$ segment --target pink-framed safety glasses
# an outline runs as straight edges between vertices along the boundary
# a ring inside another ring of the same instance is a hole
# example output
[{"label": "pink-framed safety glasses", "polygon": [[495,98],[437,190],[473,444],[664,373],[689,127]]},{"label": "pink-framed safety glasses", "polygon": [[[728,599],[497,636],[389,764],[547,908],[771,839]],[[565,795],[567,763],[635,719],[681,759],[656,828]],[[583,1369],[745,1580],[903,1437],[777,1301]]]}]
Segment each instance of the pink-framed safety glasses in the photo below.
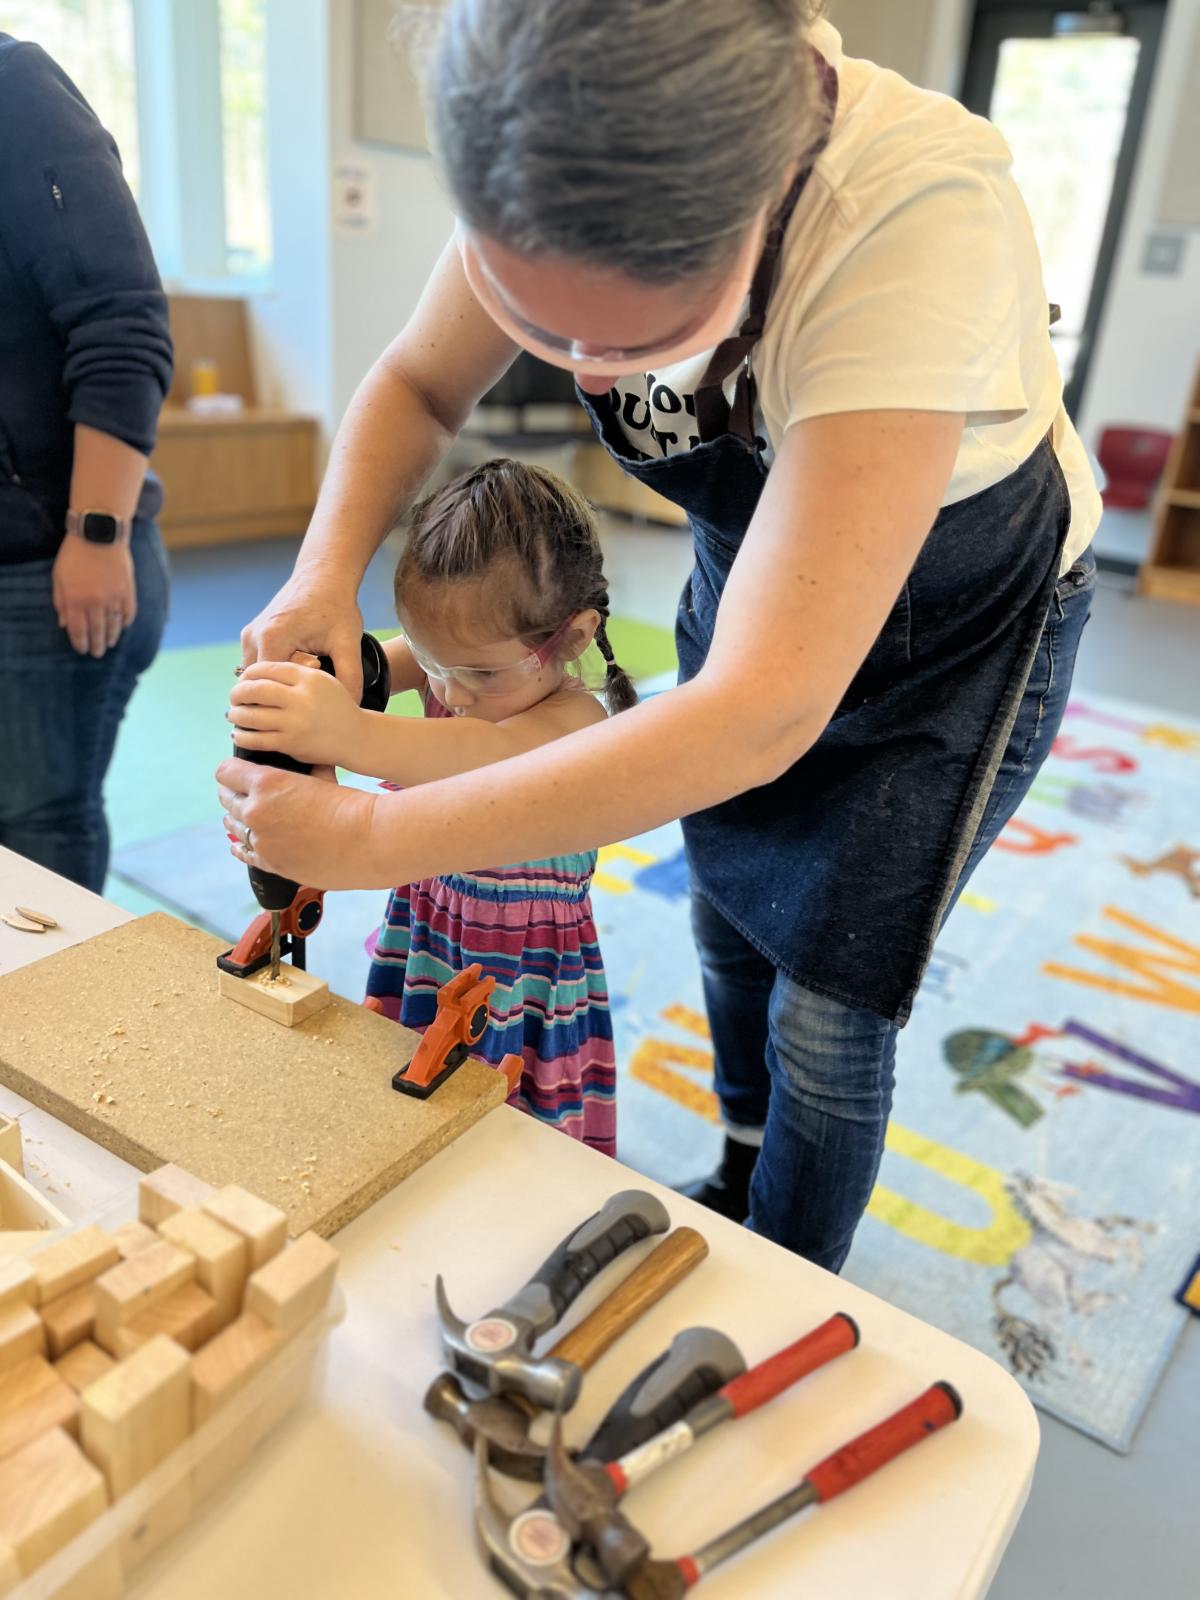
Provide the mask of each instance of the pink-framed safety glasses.
[{"label": "pink-framed safety glasses", "polygon": [[741,245],[727,277],[715,292],[711,309],[649,344],[637,347],[606,348],[540,327],[520,311],[490,267],[476,237],[460,223],[455,236],[466,279],[477,300],[498,327],[524,349],[552,365],[572,372],[623,375],[671,366],[714,348],[737,327],[766,235],[766,212]]},{"label": "pink-framed safety glasses", "polygon": [[540,671],[549,663],[556,649],[577,619],[579,613],[573,613],[561,624],[544,644],[515,663],[497,667],[443,666],[421,651],[411,638],[406,637],[413,659],[428,678],[443,683],[453,681],[473,695],[495,695],[512,692],[523,679]]}]

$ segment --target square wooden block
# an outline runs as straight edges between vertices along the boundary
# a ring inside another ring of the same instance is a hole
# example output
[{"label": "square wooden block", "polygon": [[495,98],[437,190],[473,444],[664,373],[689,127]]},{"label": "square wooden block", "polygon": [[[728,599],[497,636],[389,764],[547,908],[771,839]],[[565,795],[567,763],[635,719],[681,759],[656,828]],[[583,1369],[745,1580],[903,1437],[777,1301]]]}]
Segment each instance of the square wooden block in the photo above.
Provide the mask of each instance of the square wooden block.
[{"label": "square wooden block", "polygon": [[310,1232],[300,1237],[250,1277],[246,1286],[245,1310],[256,1314],[287,1338],[315,1315],[328,1301],[337,1270],[338,1254],[325,1240]]},{"label": "square wooden block", "polygon": [[202,1206],[212,1192],[212,1185],[175,1164],[167,1164],[139,1179],[139,1222],[154,1228],[182,1209]]},{"label": "square wooden block", "polygon": [[318,1012],[330,1003],[331,995],[327,983],[304,970],[285,964],[281,967],[279,979],[272,983],[264,969],[244,979],[218,969],[218,990],[221,995],[285,1026],[293,1026]]},{"label": "square wooden block", "polygon": [[[0,1551],[6,1544],[14,1553],[21,1576],[28,1577],[106,1510],[108,1498],[103,1476],[64,1432],[53,1427],[0,1463]],[[116,1600],[123,1588],[117,1550],[105,1551],[56,1594],[56,1600]]]},{"label": "square wooden block", "polygon": [[0,1460],[18,1450],[38,1435],[54,1427],[63,1427],[72,1433],[77,1433],[79,1400],[77,1395],[42,1357],[35,1356],[0,1374]]}]

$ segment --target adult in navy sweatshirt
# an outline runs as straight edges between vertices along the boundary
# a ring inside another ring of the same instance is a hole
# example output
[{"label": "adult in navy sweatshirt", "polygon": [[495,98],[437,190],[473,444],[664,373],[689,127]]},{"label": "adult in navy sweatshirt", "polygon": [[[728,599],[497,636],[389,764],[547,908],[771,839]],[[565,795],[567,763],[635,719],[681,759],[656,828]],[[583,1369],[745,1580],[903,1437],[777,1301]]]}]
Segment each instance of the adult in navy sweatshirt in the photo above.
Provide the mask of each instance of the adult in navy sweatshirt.
[{"label": "adult in navy sweatshirt", "polygon": [[168,569],[155,522],[162,491],[146,466],[173,366],[166,302],[150,248],[113,141],[75,86],[39,46],[0,33],[0,843],[94,890],[102,889],[110,851],[101,793],[118,726],[138,677],[156,655],[166,614]]}]

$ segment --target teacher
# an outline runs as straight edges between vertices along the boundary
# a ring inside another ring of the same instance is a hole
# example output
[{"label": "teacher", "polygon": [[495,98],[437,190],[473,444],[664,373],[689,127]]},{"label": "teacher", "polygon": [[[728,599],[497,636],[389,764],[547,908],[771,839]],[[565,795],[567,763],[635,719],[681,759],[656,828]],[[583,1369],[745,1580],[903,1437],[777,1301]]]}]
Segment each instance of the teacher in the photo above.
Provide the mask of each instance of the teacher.
[{"label": "teacher", "polygon": [[574,373],[598,438],[620,467],[688,512],[696,560],[677,615],[680,686],[621,716],[485,770],[395,795],[371,795],[231,760],[219,769],[220,792],[240,858],[320,887],[381,887],[450,871],[595,847],[683,817],[726,1145],[721,1169],[689,1192],[820,1265],[840,1268],[877,1176],[891,1100],[896,1045],[940,926],[973,869],[1029,788],[1058,728],[1095,578],[1089,544],[1100,509],[1085,452],[1064,411],[1038,251],[1002,136],[958,105],[844,53],[836,31],[798,0],[452,0],[432,75],[435,139],[460,222],[408,324],[368,374],[348,410],[293,578],[243,636],[244,661],[327,650],[350,689],[358,687],[358,586],[371,556],[470,414],[522,347]]}]

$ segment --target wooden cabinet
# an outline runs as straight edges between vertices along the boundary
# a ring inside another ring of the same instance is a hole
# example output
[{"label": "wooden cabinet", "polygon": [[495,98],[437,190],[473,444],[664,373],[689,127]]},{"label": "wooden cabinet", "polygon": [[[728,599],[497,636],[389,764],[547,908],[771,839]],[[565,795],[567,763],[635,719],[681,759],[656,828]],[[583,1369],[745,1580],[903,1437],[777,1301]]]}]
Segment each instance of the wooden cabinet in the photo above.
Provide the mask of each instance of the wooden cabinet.
[{"label": "wooden cabinet", "polygon": [[1200,371],[1198,367],[1182,426],[1165,469],[1156,504],[1154,537],[1150,559],[1140,570],[1138,586],[1141,593],[1164,599],[1180,600],[1200,604]]},{"label": "wooden cabinet", "polygon": [[[175,381],[159,421],[158,442],[151,464],[163,483],[165,502],[159,525],[168,548],[271,537],[303,534],[316,501],[318,425],[315,419],[259,405],[244,302],[235,298],[174,295],[169,300],[171,331],[175,349]],[[230,416],[202,417],[185,409],[195,371],[199,364],[212,367],[221,392],[241,396],[245,410]]]},{"label": "wooden cabinet", "polygon": [[313,420],[282,412],[250,411],[228,418],[199,418],[180,408],[167,407],[161,415],[153,467],[163,483],[165,499],[160,525],[165,544],[170,548],[304,533],[313,508],[316,488],[317,423]]}]

